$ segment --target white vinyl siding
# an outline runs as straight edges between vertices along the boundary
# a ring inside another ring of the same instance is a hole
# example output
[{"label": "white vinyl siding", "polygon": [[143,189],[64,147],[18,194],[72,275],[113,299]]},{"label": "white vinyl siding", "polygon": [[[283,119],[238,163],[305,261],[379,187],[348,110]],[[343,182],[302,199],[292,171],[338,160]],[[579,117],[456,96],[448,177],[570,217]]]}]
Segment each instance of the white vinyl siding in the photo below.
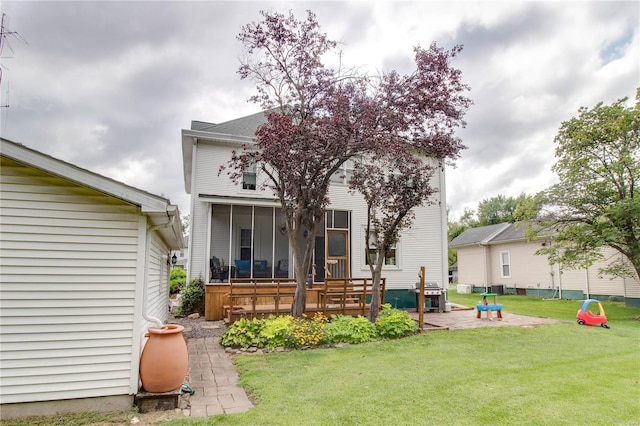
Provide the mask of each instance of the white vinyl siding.
[{"label": "white vinyl siding", "polygon": [[168,314],[168,307],[167,303],[169,295],[168,278],[170,267],[167,263],[167,257],[168,253],[166,247],[156,235],[151,236],[150,258],[148,265],[149,270],[147,280],[147,313],[151,316],[159,319],[165,322]]},{"label": "white vinyl siding", "polygon": [[22,165],[3,159],[1,171],[0,257],[1,263],[0,309],[2,350],[0,403],[8,403],[130,394],[132,364],[139,354],[132,355],[138,254],[140,213],[139,208],[95,191]]},{"label": "white vinyl siding", "polygon": [[[213,195],[225,199],[225,203],[231,204],[245,197],[268,200],[275,197],[268,191],[243,191],[241,184],[237,185],[230,181],[226,171],[218,175],[220,165],[226,165],[231,156],[231,151],[239,146],[209,141],[198,140],[193,158],[193,180],[190,191],[192,199],[190,239],[189,279],[208,276],[208,260],[211,237],[209,204],[214,202],[203,197],[203,195]],[[426,266],[426,281],[438,282],[442,286],[448,285],[447,252],[443,250],[446,239],[446,213],[441,206],[446,204],[443,192],[437,192],[432,198],[432,204],[415,209],[415,220],[412,228],[402,231],[395,267],[387,267],[382,271],[389,289],[406,289],[414,287],[421,266]],[[352,220],[350,238],[350,270],[353,276],[364,277],[370,276],[369,268],[365,262],[364,250],[365,244],[363,227],[366,220],[366,206],[361,196],[357,194],[351,194],[343,183],[337,183],[329,186],[330,209],[350,211]],[[444,172],[436,172],[432,180],[434,188],[440,189],[444,184]],[[258,187],[260,187],[261,175],[258,170]],[[342,180],[336,175],[333,179]],[[347,172],[351,165],[346,165]]]},{"label": "white vinyl siding", "polygon": [[[446,258],[442,252],[442,219],[441,210],[436,199],[434,204],[416,209],[412,228],[406,229],[401,232],[396,261],[396,265],[384,267],[382,276],[386,278],[386,289],[409,289],[415,286],[421,265],[426,267],[426,281],[437,282],[442,286],[448,284],[442,280],[448,273]],[[361,196],[357,194],[350,194],[348,188],[342,185],[332,185],[329,193],[331,202],[330,209],[352,211],[351,237],[351,263],[353,267],[353,276],[364,277],[370,276],[369,266],[365,263],[365,242],[366,206]],[[440,181],[437,174],[433,179],[436,188]]]}]

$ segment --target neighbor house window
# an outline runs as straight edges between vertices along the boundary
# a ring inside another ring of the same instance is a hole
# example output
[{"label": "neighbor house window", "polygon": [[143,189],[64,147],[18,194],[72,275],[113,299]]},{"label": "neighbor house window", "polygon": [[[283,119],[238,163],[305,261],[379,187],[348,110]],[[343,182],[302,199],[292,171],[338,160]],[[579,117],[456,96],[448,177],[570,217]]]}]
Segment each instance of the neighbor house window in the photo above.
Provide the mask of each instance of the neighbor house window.
[{"label": "neighbor house window", "polygon": [[500,251],[501,273],[501,277],[504,278],[510,278],[511,276],[510,265],[510,255],[508,251],[502,251],[501,253]]},{"label": "neighbor house window", "polygon": [[243,175],[242,188],[246,190],[256,190],[256,163],[252,163],[244,170]]},{"label": "neighbor house window", "polygon": [[[397,266],[397,254],[398,252],[396,244],[393,244],[388,250],[385,256],[384,266]],[[377,250],[373,247],[375,240],[372,233],[370,240],[370,249],[369,253],[372,261],[375,264],[377,260]],[[368,261],[369,257],[365,258],[365,264],[368,265]]]}]

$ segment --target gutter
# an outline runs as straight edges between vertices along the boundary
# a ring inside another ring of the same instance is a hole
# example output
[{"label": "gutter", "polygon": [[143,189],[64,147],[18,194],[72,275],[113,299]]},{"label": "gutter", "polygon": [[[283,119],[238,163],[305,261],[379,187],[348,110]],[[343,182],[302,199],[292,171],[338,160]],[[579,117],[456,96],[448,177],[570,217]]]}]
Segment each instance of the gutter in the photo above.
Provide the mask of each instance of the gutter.
[{"label": "gutter", "polygon": [[165,223],[152,226],[146,231],[145,250],[145,264],[144,277],[143,294],[142,307],[143,305],[142,314],[144,319],[157,325],[157,328],[162,328],[163,324],[161,320],[155,317],[150,316],[147,310],[148,277],[149,273],[150,247],[150,238],[153,232],[159,229],[170,227],[175,219],[176,215],[169,215],[169,220]]}]

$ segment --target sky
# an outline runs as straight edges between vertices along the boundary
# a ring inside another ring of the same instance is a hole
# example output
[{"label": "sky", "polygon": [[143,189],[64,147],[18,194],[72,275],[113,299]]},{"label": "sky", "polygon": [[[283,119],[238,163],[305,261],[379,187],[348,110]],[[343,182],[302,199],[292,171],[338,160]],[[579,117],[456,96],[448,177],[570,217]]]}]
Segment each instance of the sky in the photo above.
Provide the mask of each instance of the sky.
[{"label": "sky", "polygon": [[1,1],[0,8],[5,17],[5,33],[1,61],[0,136],[52,156],[157,195],[163,195],[179,206],[182,215],[189,214],[190,197],[185,191],[182,169],[181,130],[189,128],[192,120],[220,123],[260,111],[260,106],[247,100],[255,93],[255,85],[236,74],[245,49],[236,38],[243,25],[262,20],[259,11],[293,12],[298,19],[306,18],[306,9],[315,12],[321,28],[332,39],[339,41],[344,62],[375,73],[395,70],[404,75],[413,71],[413,46],[427,47],[433,42],[446,49],[463,44],[463,50],[453,63],[471,89],[467,95],[474,101],[465,118],[468,125],[456,133],[468,148],[446,174],[446,197],[451,219],[456,220],[465,209],[476,209],[480,201],[499,195],[534,194],[557,182],[551,168],[555,161],[553,140],[562,122],[577,116],[578,109],[629,97],[631,103],[640,84],[640,1],[587,1],[530,1],[354,1],[350,2],[184,1]]}]

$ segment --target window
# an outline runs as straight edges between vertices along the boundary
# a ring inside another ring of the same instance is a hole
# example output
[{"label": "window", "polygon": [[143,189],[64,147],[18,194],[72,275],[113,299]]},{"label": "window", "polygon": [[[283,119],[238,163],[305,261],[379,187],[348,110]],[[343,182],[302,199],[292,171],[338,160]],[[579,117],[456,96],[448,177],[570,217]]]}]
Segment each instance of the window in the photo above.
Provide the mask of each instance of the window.
[{"label": "window", "polygon": [[349,181],[353,174],[353,170],[354,166],[352,160],[349,160],[341,165],[340,169],[333,174],[329,180],[333,183],[337,183],[347,185]]},{"label": "window", "polygon": [[244,171],[243,173],[242,188],[246,190],[256,190],[256,163],[251,163]]},{"label": "window", "polygon": [[349,211],[339,210],[326,210],[326,228],[343,229],[349,229]]},{"label": "window", "polygon": [[240,229],[240,260],[251,260],[251,249],[252,229]]},{"label": "window", "polygon": [[501,253],[500,251],[501,273],[501,277],[504,278],[509,278],[511,277],[510,268],[510,255],[508,251],[502,251]]},{"label": "window", "polygon": [[[396,243],[388,249],[388,250],[385,256],[384,266],[397,266],[397,254],[398,252]],[[371,247],[369,252],[373,263],[376,263],[377,259],[377,250],[373,246],[375,240],[372,235],[370,239],[370,243]],[[369,265],[368,264],[368,256],[365,260],[365,264]]]}]

